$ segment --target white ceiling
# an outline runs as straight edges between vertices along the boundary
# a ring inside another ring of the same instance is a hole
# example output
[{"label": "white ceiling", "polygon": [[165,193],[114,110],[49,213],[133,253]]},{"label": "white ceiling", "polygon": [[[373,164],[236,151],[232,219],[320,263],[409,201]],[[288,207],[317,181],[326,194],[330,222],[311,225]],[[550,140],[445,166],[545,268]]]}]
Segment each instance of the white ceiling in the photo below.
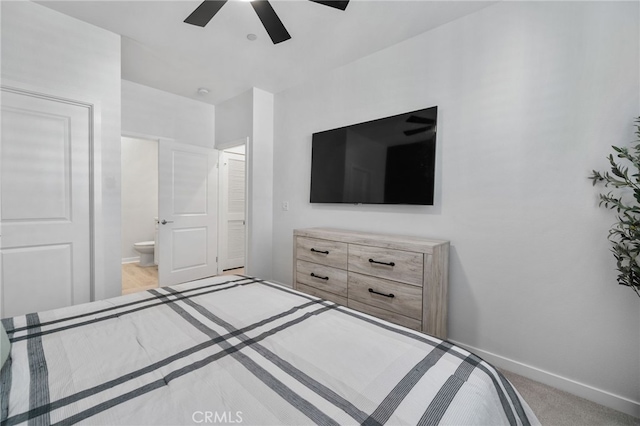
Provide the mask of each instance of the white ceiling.
[{"label": "white ceiling", "polygon": [[[122,35],[122,78],[179,95],[215,104],[255,87],[274,93],[319,76],[335,68],[493,4],[496,1],[364,0],[351,0],[345,11],[302,0],[271,0],[272,5],[293,38],[274,46],[251,6],[248,2],[229,0],[204,29],[182,22],[199,4],[200,0],[150,1],[39,1],[45,6],[116,33]],[[211,92],[203,96],[196,92],[202,86]],[[249,41],[246,36],[250,33],[258,35],[257,41]]]}]

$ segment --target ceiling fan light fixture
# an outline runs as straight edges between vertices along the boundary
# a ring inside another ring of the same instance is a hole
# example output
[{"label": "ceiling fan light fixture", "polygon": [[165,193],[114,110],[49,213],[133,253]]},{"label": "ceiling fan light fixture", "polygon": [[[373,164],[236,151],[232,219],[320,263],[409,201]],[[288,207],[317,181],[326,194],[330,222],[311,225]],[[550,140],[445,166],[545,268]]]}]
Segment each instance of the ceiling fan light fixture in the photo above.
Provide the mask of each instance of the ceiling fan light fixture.
[{"label": "ceiling fan light fixture", "polygon": [[[290,39],[291,37],[268,0],[243,0],[250,2],[274,45]],[[204,0],[183,22],[202,27],[206,26],[213,17],[228,0]],[[313,2],[341,10],[345,10],[350,0],[310,0]]]}]

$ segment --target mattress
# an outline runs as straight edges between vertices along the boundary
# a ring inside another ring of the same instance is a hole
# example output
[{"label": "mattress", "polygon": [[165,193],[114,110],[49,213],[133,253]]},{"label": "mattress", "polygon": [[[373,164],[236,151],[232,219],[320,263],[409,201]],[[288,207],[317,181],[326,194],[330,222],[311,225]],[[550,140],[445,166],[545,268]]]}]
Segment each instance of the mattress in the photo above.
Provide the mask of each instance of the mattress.
[{"label": "mattress", "polygon": [[457,425],[540,424],[531,410],[503,374],[477,356],[450,343],[263,280],[242,276],[221,276],[85,304],[1,320],[12,342],[11,357],[0,373],[0,420],[2,425],[29,424],[181,425],[185,424],[320,425],[421,425],[446,424]]}]

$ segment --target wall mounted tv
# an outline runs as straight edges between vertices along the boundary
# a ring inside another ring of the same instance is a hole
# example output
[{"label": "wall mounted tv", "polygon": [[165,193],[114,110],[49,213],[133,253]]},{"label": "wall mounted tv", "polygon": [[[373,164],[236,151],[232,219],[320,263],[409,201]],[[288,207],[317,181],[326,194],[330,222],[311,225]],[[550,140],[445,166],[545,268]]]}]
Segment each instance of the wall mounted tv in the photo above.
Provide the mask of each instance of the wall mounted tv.
[{"label": "wall mounted tv", "polygon": [[437,106],[313,134],[312,139],[311,189],[310,202],[317,203],[388,204],[433,205],[437,122]]}]

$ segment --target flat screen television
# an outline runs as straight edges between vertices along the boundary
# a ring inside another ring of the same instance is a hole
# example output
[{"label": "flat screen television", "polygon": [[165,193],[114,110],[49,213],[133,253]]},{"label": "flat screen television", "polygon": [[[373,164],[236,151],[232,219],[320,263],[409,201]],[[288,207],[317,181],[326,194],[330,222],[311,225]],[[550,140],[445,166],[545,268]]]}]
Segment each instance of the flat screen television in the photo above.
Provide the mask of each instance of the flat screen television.
[{"label": "flat screen television", "polygon": [[437,117],[437,106],[428,108],[313,134],[312,139],[311,187],[310,196],[311,203],[393,204],[424,205],[434,205],[434,187]]}]

